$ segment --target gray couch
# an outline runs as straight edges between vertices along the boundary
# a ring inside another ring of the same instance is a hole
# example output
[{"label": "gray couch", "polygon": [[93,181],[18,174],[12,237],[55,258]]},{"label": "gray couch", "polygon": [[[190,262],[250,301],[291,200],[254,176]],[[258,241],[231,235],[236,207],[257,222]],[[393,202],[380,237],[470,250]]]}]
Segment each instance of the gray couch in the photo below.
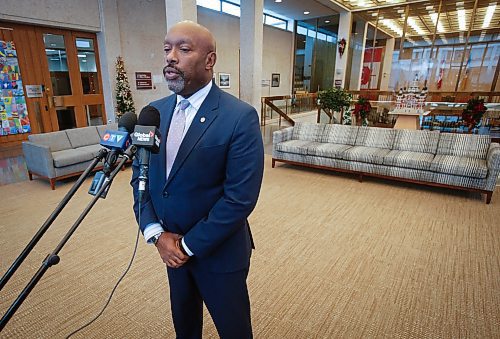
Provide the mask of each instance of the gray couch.
[{"label": "gray couch", "polygon": [[442,133],[438,131],[400,130],[382,128],[324,124],[298,123],[294,126],[273,133],[273,154],[272,167],[277,162],[282,162],[310,167],[330,169],[358,174],[362,180],[363,175],[387,178],[436,186],[453,188],[480,192],[486,194],[486,203],[490,203],[500,171],[500,144],[491,142],[489,135],[481,135]]},{"label": "gray couch", "polygon": [[[55,181],[69,177],[79,175],[87,168],[102,147],[99,143],[106,130],[117,130],[117,123],[106,125],[85,127],[41,134],[33,134],[28,136],[28,141],[22,143],[22,146],[30,181],[36,175],[48,179],[53,190],[55,189]],[[101,162],[97,168],[102,167]]]}]

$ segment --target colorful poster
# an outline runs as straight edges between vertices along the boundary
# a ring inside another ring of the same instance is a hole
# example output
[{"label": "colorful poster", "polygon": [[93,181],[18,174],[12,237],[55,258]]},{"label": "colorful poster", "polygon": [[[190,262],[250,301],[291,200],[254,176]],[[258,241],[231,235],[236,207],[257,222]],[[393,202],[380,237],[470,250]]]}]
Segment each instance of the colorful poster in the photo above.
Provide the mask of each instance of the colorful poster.
[{"label": "colorful poster", "polygon": [[27,133],[31,132],[30,122],[28,116],[28,112],[26,106],[25,95],[23,89],[21,76],[17,57],[17,53],[14,42],[10,41],[4,41],[0,40],[0,116],[1,124],[0,135]]}]

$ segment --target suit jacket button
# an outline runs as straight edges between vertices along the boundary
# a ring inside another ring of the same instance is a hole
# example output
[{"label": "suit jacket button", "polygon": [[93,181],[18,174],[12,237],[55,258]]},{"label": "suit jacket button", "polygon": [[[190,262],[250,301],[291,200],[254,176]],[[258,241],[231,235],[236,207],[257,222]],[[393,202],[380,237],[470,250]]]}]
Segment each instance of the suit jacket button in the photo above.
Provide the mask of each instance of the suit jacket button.
[{"label": "suit jacket button", "polygon": [[168,192],[163,192],[163,197],[166,198],[168,197]]}]

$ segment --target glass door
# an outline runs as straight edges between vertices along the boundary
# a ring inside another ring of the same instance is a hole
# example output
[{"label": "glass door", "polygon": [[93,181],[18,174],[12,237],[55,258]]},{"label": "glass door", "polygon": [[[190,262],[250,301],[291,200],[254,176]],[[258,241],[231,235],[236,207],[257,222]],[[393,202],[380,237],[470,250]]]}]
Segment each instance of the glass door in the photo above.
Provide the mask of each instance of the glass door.
[{"label": "glass door", "polygon": [[99,70],[99,63],[97,46],[95,34],[91,33],[77,32],[43,28],[38,28],[41,34],[44,56],[42,62],[45,66],[45,92],[52,121],[53,130],[61,130],[92,125],[99,125],[107,122],[104,110],[104,98],[102,94],[102,82]]}]

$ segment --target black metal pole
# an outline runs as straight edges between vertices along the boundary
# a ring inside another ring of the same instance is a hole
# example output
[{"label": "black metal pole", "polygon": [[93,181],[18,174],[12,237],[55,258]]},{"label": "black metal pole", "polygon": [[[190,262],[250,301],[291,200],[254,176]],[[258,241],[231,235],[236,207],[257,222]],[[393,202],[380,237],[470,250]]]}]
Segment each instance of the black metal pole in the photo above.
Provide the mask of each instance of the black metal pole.
[{"label": "black metal pole", "polygon": [[30,281],[4,315],[0,321],[0,332],[2,330],[16,311],[48,269],[52,266],[58,264],[60,260],[58,253],[63,247],[95,204],[102,194],[112,182],[114,178],[124,165],[126,161],[132,158],[137,149],[133,144],[126,151],[120,162],[110,175],[109,180],[105,181],[103,185],[99,190],[91,201],[80,215],[73,225],[50,255],[49,254],[43,262],[42,265]]},{"label": "black metal pole", "polygon": [[14,262],[2,277],[0,281],[0,292],[34,247],[51,225],[79,188],[85,180],[89,174],[108,153],[108,150],[103,148],[99,152],[93,161],[81,175],[77,181],[52,213],[31,240]]}]

